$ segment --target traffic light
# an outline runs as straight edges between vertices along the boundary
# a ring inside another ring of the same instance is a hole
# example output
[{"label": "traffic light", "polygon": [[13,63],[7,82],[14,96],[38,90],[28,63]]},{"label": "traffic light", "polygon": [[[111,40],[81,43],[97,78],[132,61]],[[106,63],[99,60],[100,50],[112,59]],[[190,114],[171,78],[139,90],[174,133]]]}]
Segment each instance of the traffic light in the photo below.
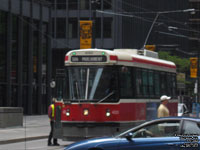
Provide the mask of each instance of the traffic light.
[{"label": "traffic light", "polygon": [[191,57],[190,60],[190,77],[193,78],[197,78],[198,66],[198,58],[196,57]]}]

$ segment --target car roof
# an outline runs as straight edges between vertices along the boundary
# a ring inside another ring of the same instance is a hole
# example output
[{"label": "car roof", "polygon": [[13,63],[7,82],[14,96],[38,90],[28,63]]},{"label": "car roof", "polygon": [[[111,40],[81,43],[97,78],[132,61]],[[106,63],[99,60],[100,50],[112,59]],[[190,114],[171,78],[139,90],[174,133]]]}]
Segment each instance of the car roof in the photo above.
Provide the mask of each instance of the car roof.
[{"label": "car roof", "polygon": [[178,116],[174,117],[165,117],[159,118],[149,121],[147,121],[142,124],[141,124],[135,128],[140,128],[140,126],[141,126],[153,123],[164,121],[178,121],[185,120],[194,121],[200,123],[200,118],[196,118],[181,116]]},{"label": "car roof", "polygon": [[[173,120],[171,121],[176,120],[188,120],[193,121],[200,122],[200,118],[196,118],[188,117],[178,116],[180,117],[176,116],[178,117],[168,117],[158,118],[154,120],[152,120],[152,122],[155,122],[160,120],[161,121],[168,121]],[[151,122],[151,121],[150,121],[150,122]]]}]

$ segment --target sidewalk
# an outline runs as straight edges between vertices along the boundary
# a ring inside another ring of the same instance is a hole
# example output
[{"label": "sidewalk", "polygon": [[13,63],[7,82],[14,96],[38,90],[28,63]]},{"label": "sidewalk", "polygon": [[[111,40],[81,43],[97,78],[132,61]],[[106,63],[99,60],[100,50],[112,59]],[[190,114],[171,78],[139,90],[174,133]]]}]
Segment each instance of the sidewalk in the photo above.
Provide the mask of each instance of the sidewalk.
[{"label": "sidewalk", "polygon": [[5,144],[19,142],[32,140],[36,139],[40,139],[45,138],[47,139],[50,131],[50,128],[49,119],[47,115],[40,115],[36,116],[24,116],[23,119],[23,127],[2,128],[0,128],[0,144]]}]

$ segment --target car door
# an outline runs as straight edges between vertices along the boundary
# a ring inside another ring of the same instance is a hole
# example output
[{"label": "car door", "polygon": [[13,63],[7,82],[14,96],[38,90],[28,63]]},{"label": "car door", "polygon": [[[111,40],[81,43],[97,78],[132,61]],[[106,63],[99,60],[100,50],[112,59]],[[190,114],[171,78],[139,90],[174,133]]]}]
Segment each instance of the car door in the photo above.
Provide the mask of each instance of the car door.
[{"label": "car door", "polygon": [[119,150],[136,150],[134,149],[141,150],[179,150],[180,146],[180,139],[178,135],[180,131],[180,121],[162,121],[164,122],[159,122],[147,125],[140,128],[134,131],[130,131],[130,132],[123,136],[121,136],[121,141],[119,146]]}]

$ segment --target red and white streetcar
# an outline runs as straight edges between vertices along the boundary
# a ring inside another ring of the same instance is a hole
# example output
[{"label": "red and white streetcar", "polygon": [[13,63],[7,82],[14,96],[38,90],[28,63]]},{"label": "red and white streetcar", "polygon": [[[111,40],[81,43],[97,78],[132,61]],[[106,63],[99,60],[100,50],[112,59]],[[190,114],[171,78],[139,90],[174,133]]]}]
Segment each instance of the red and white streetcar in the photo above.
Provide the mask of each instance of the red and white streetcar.
[{"label": "red and white streetcar", "polygon": [[69,139],[93,137],[107,135],[111,135],[126,129],[144,121],[147,120],[155,119],[157,115],[157,108],[160,102],[159,97],[165,94],[170,96],[174,99],[168,104],[171,116],[177,116],[176,82],[176,65],[172,62],[159,59],[157,53],[146,50],[128,49],[117,49],[113,50],[97,49],[85,49],[83,50],[73,50],[68,52],[65,57],[65,66],[61,82],[56,81],[56,91],[57,95],[56,110],[56,121],[57,123],[55,131],[59,131],[62,139]]}]

